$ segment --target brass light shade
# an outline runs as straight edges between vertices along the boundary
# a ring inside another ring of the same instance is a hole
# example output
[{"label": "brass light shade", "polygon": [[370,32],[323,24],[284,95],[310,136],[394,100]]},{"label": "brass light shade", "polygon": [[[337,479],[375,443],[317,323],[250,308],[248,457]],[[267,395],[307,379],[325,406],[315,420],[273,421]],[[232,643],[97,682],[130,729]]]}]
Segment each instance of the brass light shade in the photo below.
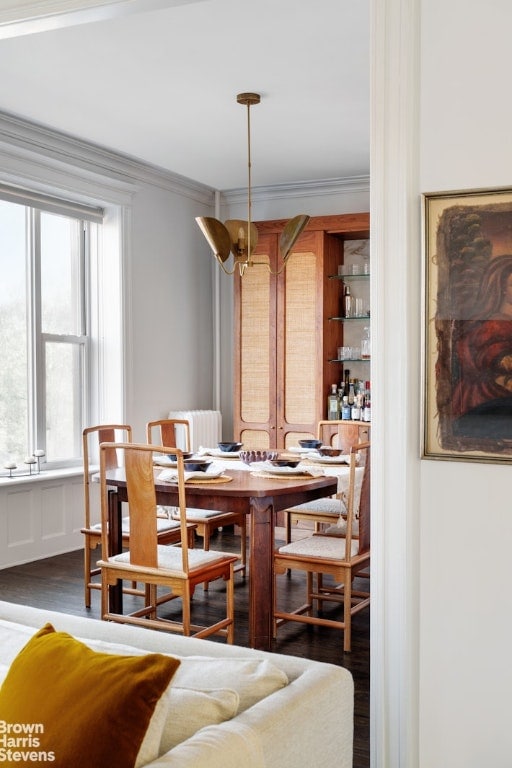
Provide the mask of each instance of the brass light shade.
[{"label": "brass light shade", "polygon": [[[260,95],[253,93],[243,93],[237,95],[237,102],[247,106],[248,166],[248,213],[247,220],[229,220],[223,223],[212,217],[197,217],[196,220],[213,252],[214,256],[226,274],[233,274],[238,266],[240,276],[242,276],[248,266],[264,265],[273,274],[278,274],[284,270],[294,244],[309,221],[310,217],[303,214],[295,217],[287,223],[281,235],[279,245],[280,256],[282,261],[281,265],[277,270],[273,271],[268,263],[253,261],[252,256],[258,240],[258,234],[256,226],[251,221],[251,155],[250,132],[250,106],[260,102]],[[233,267],[229,268],[225,265],[231,253],[233,257]]]}]

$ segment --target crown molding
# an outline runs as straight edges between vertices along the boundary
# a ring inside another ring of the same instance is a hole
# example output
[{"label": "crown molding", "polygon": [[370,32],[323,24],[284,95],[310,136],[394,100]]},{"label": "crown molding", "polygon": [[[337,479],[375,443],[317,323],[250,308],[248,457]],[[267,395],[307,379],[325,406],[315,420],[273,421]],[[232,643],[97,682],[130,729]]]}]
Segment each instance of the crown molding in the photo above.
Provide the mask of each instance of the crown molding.
[{"label": "crown molding", "polygon": [[[0,143],[10,155],[17,155],[26,159],[32,156],[39,164],[44,163],[62,168],[71,166],[86,176],[108,178],[114,186],[127,185],[131,187],[138,182],[150,184],[191,199],[205,206],[214,206],[215,190],[208,186],[129,156],[118,153],[4,112],[0,112]],[[351,177],[317,180],[256,187],[251,190],[253,202],[306,197],[350,194],[370,191],[370,175]],[[244,203],[248,197],[246,187],[222,191],[221,195],[226,204]]]},{"label": "crown molding", "polygon": [[129,15],[136,13],[159,10],[195,2],[204,2],[204,0],[2,0],[0,7],[0,39],[29,34]]},{"label": "crown molding", "polygon": [[[356,192],[368,192],[370,188],[370,175],[362,175],[354,177],[338,178],[280,184],[276,185],[255,187],[251,188],[251,195],[253,202],[317,196],[352,194]],[[222,191],[222,199],[228,204],[244,203],[247,199],[247,188],[237,188],[230,190]]]},{"label": "crown molding", "polygon": [[204,205],[214,205],[214,189],[177,174],[143,162],[129,156],[114,152],[71,136],[25,120],[11,114],[0,112],[0,142],[4,147],[8,147],[11,154],[17,154],[25,158],[30,155],[36,157],[38,162],[43,158],[45,162],[60,166],[71,166],[87,175],[99,176],[121,184],[133,185],[138,182],[147,183],[192,199]]}]

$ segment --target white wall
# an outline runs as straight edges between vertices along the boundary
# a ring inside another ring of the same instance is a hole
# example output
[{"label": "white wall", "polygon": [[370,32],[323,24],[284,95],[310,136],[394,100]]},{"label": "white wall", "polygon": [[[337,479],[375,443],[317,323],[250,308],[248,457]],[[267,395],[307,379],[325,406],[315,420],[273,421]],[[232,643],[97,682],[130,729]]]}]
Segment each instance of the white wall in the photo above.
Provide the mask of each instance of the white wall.
[{"label": "white wall", "polygon": [[132,203],[132,245],[127,291],[131,305],[129,317],[130,358],[128,368],[128,387],[127,418],[134,428],[135,438],[145,439],[143,430],[146,421],[167,416],[169,409],[207,409],[213,406],[212,371],[213,349],[212,304],[212,277],[209,249],[195,221],[195,217],[209,212],[204,201],[192,200],[177,193],[148,184],[140,185]]},{"label": "white wall", "polygon": [[[485,765],[502,768],[512,765],[512,730],[510,726],[510,692],[512,688],[512,666],[509,661],[512,620],[509,609],[512,574],[512,504],[510,500],[511,466],[486,464],[421,461],[420,532],[420,591],[419,658],[420,768],[476,768]],[[508,95],[510,89],[509,58],[512,5],[508,0],[421,0],[421,59],[420,190],[424,192],[495,187],[511,185],[511,142],[512,103]]]},{"label": "white wall", "polygon": [[372,346],[373,419],[372,430],[372,655],[372,768],[508,768],[512,763],[512,730],[509,725],[511,678],[509,651],[512,622],[508,610],[511,575],[512,511],[508,498],[512,466],[420,459],[422,244],[420,217],[422,192],[510,185],[510,126],[512,106],[509,98],[507,55],[512,18],[512,6],[508,0],[372,0],[372,24],[372,327],[377,337]]}]

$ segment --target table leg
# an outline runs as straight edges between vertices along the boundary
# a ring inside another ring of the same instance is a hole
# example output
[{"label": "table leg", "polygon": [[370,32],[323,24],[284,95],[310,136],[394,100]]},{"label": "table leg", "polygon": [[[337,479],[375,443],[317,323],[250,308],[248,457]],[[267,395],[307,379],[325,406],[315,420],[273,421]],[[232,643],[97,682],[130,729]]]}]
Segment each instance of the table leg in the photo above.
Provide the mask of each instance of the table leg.
[{"label": "table leg", "polygon": [[[122,503],[117,492],[111,490],[108,495],[109,527],[111,535],[109,537],[110,547],[109,556],[122,552]],[[122,614],[123,593],[122,590],[122,580],[118,580],[116,584],[109,587],[109,608],[112,612]]]},{"label": "table leg", "polygon": [[250,501],[250,557],[249,600],[249,643],[250,647],[262,650],[270,650],[272,640],[273,612],[273,591],[274,587],[273,572],[274,530],[274,514],[273,501],[271,497],[252,497]]}]

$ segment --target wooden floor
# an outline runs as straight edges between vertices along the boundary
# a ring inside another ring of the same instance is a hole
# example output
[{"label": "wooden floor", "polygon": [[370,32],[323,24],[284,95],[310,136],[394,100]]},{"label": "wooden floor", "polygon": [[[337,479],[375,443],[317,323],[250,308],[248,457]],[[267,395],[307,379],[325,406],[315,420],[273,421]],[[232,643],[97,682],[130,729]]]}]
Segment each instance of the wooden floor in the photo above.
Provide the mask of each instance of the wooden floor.
[{"label": "wooden floor", "polygon": [[[299,656],[343,666],[351,671],[355,684],[355,720],[353,768],[369,768],[369,609],[365,609],[353,618],[352,653],[343,653],[342,633],[336,630],[290,623],[281,628],[273,647],[273,652]],[[0,595],[3,600],[99,619],[99,591],[93,591],[91,609],[85,609],[83,596],[82,555],[81,550],[0,571]],[[244,646],[248,645],[248,594],[247,581],[237,574],[235,592],[236,618],[235,643]],[[199,588],[194,595],[193,618],[199,619],[202,614],[214,615],[218,607],[222,609],[224,601],[222,581],[211,584],[208,593]],[[303,601],[304,579],[298,574],[279,578],[279,598],[291,606]],[[237,551],[240,542],[229,530],[216,533],[212,546],[227,551]],[[332,613],[338,615],[340,608],[333,605]]]}]

